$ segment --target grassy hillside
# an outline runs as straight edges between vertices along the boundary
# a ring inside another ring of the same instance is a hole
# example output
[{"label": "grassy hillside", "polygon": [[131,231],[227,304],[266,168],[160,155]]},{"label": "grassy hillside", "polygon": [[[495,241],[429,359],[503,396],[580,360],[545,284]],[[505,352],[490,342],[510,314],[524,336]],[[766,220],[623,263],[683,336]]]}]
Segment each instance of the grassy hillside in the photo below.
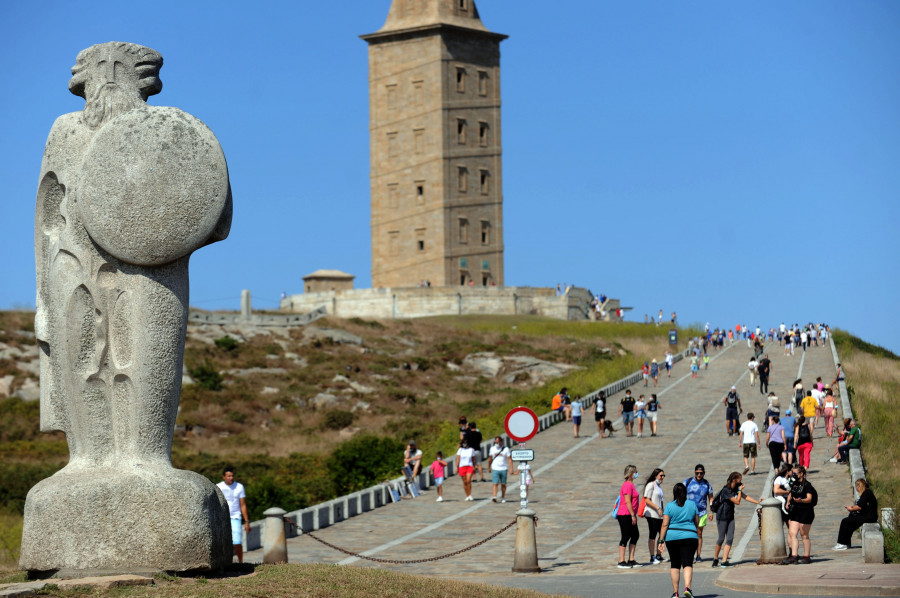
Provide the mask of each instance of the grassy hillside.
[{"label": "grassy hillside", "polygon": [[[252,519],[274,503],[291,511],[398,475],[404,443],[413,437],[429,458],[437,450],[456,451],[456,420],[463,414],[477,423],[486,438],[502,432],[502,418],[511,406],[528,405],[543,413],[560,385],[582,395],[638,369],[643,360],[662,356],[667,347],[667,329],[649,325],[559,321],[535,317],[473,317],[388,321],[326,319],[282,335],[260,330],[189,327],[184,363],[195,383],[184,386],[173,452],[174,466],[197,471],[218,482],[223,465],[232,463],[248,489],[248,504]],[[39,402],[0,398],[0,510],[13,518],[21,511],[28,488],[65,465],[69,454],[63,435],[39,433]],[[13,376],[12,392],[37,380],[31,313],[0,311],[0,346],[31,352],[27,358],[0,360],[0,377]],[[527,357],[578,367],[557,378],[533,377],[506,361],[496,376],[471,364],[467,356],[487,352],[499,358]],[[14,518],[3,527],[15,528]],[[0,559],[5,548],[0,536]]]},{"label": "grassy hillside", "polygon": [[[897,399],[900,394],[900,357],[881,347],[870,344],[843,331],[835,331],[834,339],[845,373],[847,386],[855,416],[863,431],[862,453],[867,470],[867,477],[879,502],[879,507],[892,507],[896,512],[900,512],[900,445],[896,441],[898,418]],[[900,562],[900,537],[895,529],[886,535],[886,552],[892,562]]]}]

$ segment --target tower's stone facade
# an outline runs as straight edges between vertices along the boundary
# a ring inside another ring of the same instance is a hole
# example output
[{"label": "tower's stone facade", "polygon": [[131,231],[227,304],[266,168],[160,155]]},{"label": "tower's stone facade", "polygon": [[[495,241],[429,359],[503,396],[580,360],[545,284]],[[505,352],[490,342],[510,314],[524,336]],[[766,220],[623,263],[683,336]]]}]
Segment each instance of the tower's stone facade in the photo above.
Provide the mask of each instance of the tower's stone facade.
[{"label": "tower's stone facade", "polygon": [[369,43],[372,269],[372,287],[414,286],[425,280],[434,285],[504,285],[499,44],[506,36],[488,31],[480,20],[474,0],[393,0],[385,26],[376,32],[361,37]]}]

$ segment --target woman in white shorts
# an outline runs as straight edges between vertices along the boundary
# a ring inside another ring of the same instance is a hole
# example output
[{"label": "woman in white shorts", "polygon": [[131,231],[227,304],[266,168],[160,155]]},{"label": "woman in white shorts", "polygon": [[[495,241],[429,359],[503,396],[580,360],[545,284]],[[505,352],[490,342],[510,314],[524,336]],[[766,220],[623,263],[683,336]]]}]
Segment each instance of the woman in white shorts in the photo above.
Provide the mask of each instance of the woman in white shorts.
[{"label": "woman in white shorts", "polygon": [[659,407],[659,402],[656,394],[651,394],[651,399],[646,403],[644,411],[646,417],[650,424],[651,430],[651,436],[653,437],[657,436],[657,424]]}]

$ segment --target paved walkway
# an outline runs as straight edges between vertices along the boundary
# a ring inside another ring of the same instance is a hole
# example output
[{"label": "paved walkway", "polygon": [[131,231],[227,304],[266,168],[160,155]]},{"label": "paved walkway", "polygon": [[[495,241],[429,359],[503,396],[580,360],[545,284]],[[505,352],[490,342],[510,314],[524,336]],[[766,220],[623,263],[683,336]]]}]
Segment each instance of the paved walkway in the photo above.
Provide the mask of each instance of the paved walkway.
[{"label": "paved walkway", "polygon": [[[686,362],[677,363],[670,378],[662,377],[658,389],[633,386],[633,394],[657,391],[661,405],[658,437],[626,437],[618,422],[615,437],[600,439],[591,416],[581,430],[585,437],[574,440],[570,424],[561,423],[538,435],[527,446],[535,450],[535,480],[528,505],[538,513],[537,538],[541,574],[512,575],[514,530],[510,530],[487,543],[455,557],[425,564],[407,565],[373,563],[344,555],[301,535],[288,541],[289,561],[377,566],[417,574],[437,575],[540,589],[581,595],[598,595],[597,587],[572,581],[603,573],[649,583],[647,576],[668,576],[668,564],[625,570],[616,569],[619,527],[609,515],[628,463],[636,464],[641,474],[639,487],[655,466],[667,470],[666,497],[671,498],[671,485],[692,475],[695,464],[703,463],[715,491],[722,486],[730,472],[744,469],[737,436],[727,436],[722,398],[732,384],[738,385],[745,415],[752,410],[760,421],[767,405],[758,388],[750,387],[746,365],[752,352],[742,342],[712,354],[710,366],[696,379],[690,378]],[[445,502],[436,503],[434,489],[419,498],[377,509],[316,532],[320,538],[347,549],[386,559],[421,559],[456,551],[487,536],[513,520],[519,504],[511,483],[508,504],[491,503],[491,484],[474,483],[475,503],[465,503],[460,479],[456,476],[445,483]],[[832,552],[844,506],[853,500],[847,467],[826,463],[837,441],[826,438],[822,422],[816,430],[809,477],[820,495],[811,534],[814,566],[762,567],[754,564],[760,553],[755,505],[744,501],[737,509],[737,527],[731,561],[739,566],[726,571],[730,588],[751,591],[778,580],[811,579],[804,594],[840,593],[840,580],[809,578],[816,569],[849,572],[863,565],[857,538],[851,551]],[[777,345],[768,347],[773,364],[770,389],[786,399],[793,381],[800,376],[808,388],[818,375],[830,383],[834,369],[829,347],[819,347],[787,357]],[[763,448],[755,476],[744,476],[745,491],[758,498],[771,479],[768,452]],[[714,525],[707,531],[697,572],[708,569],[716,537]],[[637,560],[646,563],[649,557],[646,522],[641,521]],[[248,562],[261,561],[261,550],[246,554]],[[859,585],[858,579],[849,579],[846,587]],[[592,389],[574,389],[570,391],[584,394]],[[616,406],[619,396],[613,396],[610,403]],[[548,581],[556,576],[561,586]]]}]

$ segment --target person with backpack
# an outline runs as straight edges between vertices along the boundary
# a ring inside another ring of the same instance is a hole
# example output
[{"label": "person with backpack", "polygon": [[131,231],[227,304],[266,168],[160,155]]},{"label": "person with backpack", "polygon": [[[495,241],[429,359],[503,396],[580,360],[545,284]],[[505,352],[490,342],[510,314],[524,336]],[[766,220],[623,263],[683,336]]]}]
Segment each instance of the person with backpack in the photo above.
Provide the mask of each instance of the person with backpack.
[{"label": "person with backpack", "polygon": [[[781,562],[784,564],[811,563],[811,542],[809,536],[810,529],[815,517],[814,509],[817,503],[818,497],[817,491],[806,478],[807,471],[805,467],[800,465],[795,465],[790,478],[789,513],[788,518],[789,522],[788,539],[790,547],[790,555]],[[805,556],[799,557],[799,541],[797,537],[798,532],[802,540]]]},{"label": "person with backpack", "polygon": [[[758,505],[762,500],[755,500],[743,492],[742,474],[738,472],[732,472],[729,476],[725,485],[714,498],[711,504],[711,508],[715,513],[717,518],[718,538],[715,546],[712,567],[727,567],[732,566],[728,560],[734,536],[735,524],[735,506],[740,504],[741,500],[745,499]],[[718,557],[723,546],[724,550],[722,557],[721,565]]]},{"label": "person with backpack", "polygon": [[[620,526],[621,538],[619,545],[619,561],[617,567],[621,569],[638,567],[642,566],[634,560],[637,543],[639,538],[639,528],[637,524],[639,501],[638,493],[633,482],[639,476],[637,467],[630,463],[624,470],[624,480],[620,490],[616,518]],[[628,561],[625,560],[626,548],[628,549]]]},{"label": "person with backpack", "polygon": [[805,416],[801,415],[797,421],[795,432],[796,449],[798,454],[798,464],[804,467],[808,467],[810,462],[810,457],[813,446],[812,434]]},{"label": "person with backpack", "polygon": [[[687,497],[696,505],[698,516],[697,530],[698,532],[698,543],[696,551],[696,558],[697,562],[702,561],[701,555],[703,530],[708,521],[712,521],[714,514],[709,508],[713,493],[711,484],[705,478],[705,467],[701,464],[696,464],[694,477],[688,478],[683,482],[686,489]],[[672,553],[670,549],[670,558]]]},{"label": "person with backpack", "polygon": [[723,404],[726,408],[726,431],[730,437],[737,433],[740,426],[739,415],[742,411],[740,398],[735,386],[732,386],[730,390],[723,399]]}]

